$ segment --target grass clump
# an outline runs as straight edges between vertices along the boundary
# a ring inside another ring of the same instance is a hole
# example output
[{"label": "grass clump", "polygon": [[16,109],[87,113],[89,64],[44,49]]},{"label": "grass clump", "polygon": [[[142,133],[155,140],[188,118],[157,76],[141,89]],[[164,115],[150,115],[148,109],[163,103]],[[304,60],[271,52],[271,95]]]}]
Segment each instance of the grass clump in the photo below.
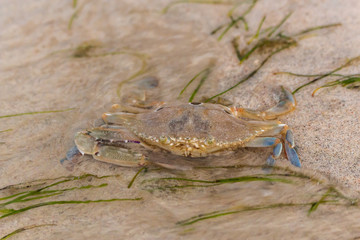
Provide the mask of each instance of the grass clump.
[{"label": "grass clump", "polygon": [[[206,179],[199,179],[179,177],[172,177],[152,178],[143,180],[141,184],[146,184],[146,190],[147,189],[154,190],[174,189],[185,188],[197,188],[212,187],[221,185],[226,184],[254,182],[269,182],[273,183],[296,184],[290,177],[301,178],[303,177],[294,172],[287,172],[287,174],[257,174],[241,176],[228,178]],[[197,169],[203,169],[209,171],[211,171],[215,169],[224,168],[237,170],[243,168],[257,168],[257,166],[228,166],[224,167],[218,166],[220,167],[200,167]],[[154,182],[157,184],[153,185],[154,184],[147,185],[147,183],[152,183],[150,182]]]},{"label": "grass clump", "polygon": [[237,83],[225,90],[205,100],[205,102],[209,102],[218,97],[232,90],[253,77],[261,68],[268,61],[275,55],[293,46],[297,45],[299,40],[303,38],[305,34],[322,29],[340,26],[339,23],[332,24],[313,27],[306,29],[294,34],[284,34],[281,30],[281,28],[284,24],[290,17],[293,14],[290,12],[282,19],[275,25],[267,28],[263,30],[261,30],[264,23],[266,19],[266,16],[263,17],[260,22],[255,33],[251,36],[247,42],[248,46],[241,50],[239,49],[238,38],[237,36],[232,40],[232,44],[240,64],[249,59],[249,57],[257,51],[260,51],[264,56],[264,53],[267,54],[265,57],[255,69],[245,76],[241,78]]},{"label": "grass clump", "polygon": [[320,74],[300,74],[289,72],[278,72],[274,74],[286,74],[294,76],[303,77],[315,77],[315,78],[308,82],[296,88],[293,92],[293,94],[297,93],[298,91],[307,86],[313,84],[322,79],[329,77],[339,77],[339,78],[333,81],[331,81],[317,88],[313,91],[312,96],[314,96],[317,91],[323,88],[331,87],[336,86],[340,86],[345,87],[349,89],[356,89],[360,88],[360,74],[351,74],[347,75],[343,74],[337,74],[337,72],[341,70],[350,66],[352,66],[359,63],[360,57],[360,56],[358,56],[348,60],[343,64],[336,68],[328,72]]},{"label": "grass clump", "polygon": [[308,216],[317,210],[320,204],[327,205],[357,206],[357,202],[355,202],[351,199],[345,197],[334,188],[332,187],[328,187],[325,192],[320,196],[319,200],[315,201],[304,202],[296,203],[291,202],[287,203],[278,203],[266,205],[242,206],[236,206],[231,208],[199,214],[181,221],[177,222],[178,225],[185,226],[194,224],[198,222],[230,215],[237,214],[250,211],[257,211],[270,209],[274,209],[288,207],[304,207],[309,206]]},{"label": "grass clump", "polygon": [[[79,181],[84,180],[91,178],[102,179],[110,177],[116,177],[116,175],[100,176],[87,174],[80,176],[75,176],[63,177],[54,179],[56,182],[38,188],[34,190],[23,191],[13,194],[6,196],[0,197],[0,219],[4,218],[30,210],[36,208],[53,205],[74,204],[101,203],[100,202],[128,201],[138,201],[143,199],[141,198],[116,198],[108,199],[86,200],[85,201],[79,200],[58,200],[42,201],[52,197],[62,195],[67,192],[87,189],[102,188],[109,185],[106,183],[102,183],[98,185],[86,185],[67,188],[53,189],[53,187],[63,185],[61,184],[67,183],[74,182],[78,183]],[[5,187],[0,190],[19,189],[31,187],[31,182],[29,186],[25,185],[11,186]],[[22,207],[18,208],[9,208],[8,205],[12,205],[15,204],[21,204]],[[35,182],[37,187],[38,184],[43,185],[49,180],[44,180],[43,184]],[[37,200],[35,204],[29,203],[35,200]]]}]

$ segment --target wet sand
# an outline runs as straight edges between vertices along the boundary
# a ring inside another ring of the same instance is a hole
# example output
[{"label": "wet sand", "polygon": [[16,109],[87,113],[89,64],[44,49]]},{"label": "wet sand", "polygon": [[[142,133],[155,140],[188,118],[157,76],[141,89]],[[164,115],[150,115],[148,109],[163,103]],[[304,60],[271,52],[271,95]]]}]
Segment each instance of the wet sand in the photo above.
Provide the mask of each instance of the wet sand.
[{"label": "wet sand", "polygon": [[[285,207],[237,213],[184,226],[175,223],[197,215],[220,210],[239,210],[242,206],[313,202],[319,199],[329,185],[333,184],[347,196],[359,199],[360,181],[360,161],[359,136],[360,116],[359,91],[339,87],[322,89],[312,98],[311,91],[330,80],[324,79],[299,91],[296,95],[297,110],[279,119],[293,129],[303,172],[323,180],[320,185],[309,179],[296,178],[295,184],[275,183],[265,181],[245,182],[202,188],[165,189],[168,183],[156,182],[151,184],[143,180],[164,177],[183,177],[201,179],[218,179],[261,174],[263,170],[249,168],[182,171],[152,170],[141,174],[130,190],[126,187],[138,169],[119,167],[96,161],[86,155],[71,172],[59,163],[72,144],[75,131],[95,126],[100,116],[119,100],[116,90],[119,84],[141,69],[142,63],[146,61],[146,72],[137,78],[154,75],[160,80],[158,98],[164,101],[171,101],[192,77],[211,63],[216,66],[198,96],[211,96],[231,86],[257,66],[264,55],[256,54],[240,66],[230,42],[235,36],[239,36],[240,47],[246,45],[246,39],[254,33],[262,17],[266,15],[265,28],[279,22],[288,12],[294,12],[281,28],[287,33],[295,33],[310,27],[340,22],[343,26],[318,31],[310,37],[302,39],[299,44],[276,55],[251,79],[223,96],[236,105],[263,110],[277,103],[280,84],[292,90],[311,79],[284,75],[274,75],[278,70],[306,74],[323,73],[333,70],[350,58],[360,55],[359,1],[351,0],[342,2],[330,1],[259,1],[250,14],[246,16],[250,31],[246,33],[242,25],[229,31],[221,41],[209,33],[220,24],[228,22],[227,13],[232,5],[188,4],[173,5],[165,15],[160,12],[170,1],[99,1],[79,2],[76,8],[72,8],[72,1],[28,1],[13,0],[0,3],[0,72],[0,116],[21,113],[75,108],[65,112],[30,115],[2,118],[0,131],[13,130],[0,133],[0,188],[16,184],[71,175],[93,174],[98,176],[118,175],[101,180],[91,177],[60,186],[66,188],[107,183],[108,187],[64,192],[50,200],[89,200],[119,198],[143,198],[138,201],[46,206],[1,219],[0,237],[25,226],[48,224],[55,224],[27,230],[10,239],[172,239],[289,239],[355,239],[360,236],[359,208],[351,206],[345,201],[343,205],[320,205],[317,211],[308,216],[307,212],[310,206]],[[223,158],[213,160],[213,166],[243,164],[262,165],[270,149],[245,149]],[[86,41],[97,46],[90,51],[95,55],[113,52],[118,54],[96,57],[73,57],[75,49]],[[355,65],[344,69],[341,73],[353,74],[359,72],[360,68]],[[11,188],[0,191],[0,198],[22,190]],[[81,9],[70,30],[67,25],[73,13]],[[289,167],[288,161],[282,157],[277,164],[282,167]],[[183,94],[185,102],[195,85]],[[246,9],[245,5],[234,12],[239,14]],[[17,208],[27,206],[22,203],[10,207]],[[132,85],[123,85],[131,91]]]}]

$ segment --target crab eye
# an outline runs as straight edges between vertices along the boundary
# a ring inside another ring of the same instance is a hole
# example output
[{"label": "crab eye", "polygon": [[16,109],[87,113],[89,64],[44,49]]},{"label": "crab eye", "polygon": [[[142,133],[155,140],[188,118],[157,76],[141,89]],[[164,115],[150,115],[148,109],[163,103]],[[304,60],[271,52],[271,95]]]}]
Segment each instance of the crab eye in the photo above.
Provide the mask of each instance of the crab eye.
[{"label": "crab eye", "polygon": [[160,107],[156,109],[155,112],[157,112],[163,109],[165,107]]},{"label": "crab eye", "polygon": [[202,103],[200,102],[191,102],[188,104],[193,105],[202,105]]},{"label": "crab eye", "polygon": [[215,141],[215,139],[211,136],[205,139],[205,143],[206,145],[210,145],[214,143]]},{"label": "crab eye", "polygon": [[161,143],[169,144],[170,142],[170,138],[162,135],[162,136],[159,137]]}]

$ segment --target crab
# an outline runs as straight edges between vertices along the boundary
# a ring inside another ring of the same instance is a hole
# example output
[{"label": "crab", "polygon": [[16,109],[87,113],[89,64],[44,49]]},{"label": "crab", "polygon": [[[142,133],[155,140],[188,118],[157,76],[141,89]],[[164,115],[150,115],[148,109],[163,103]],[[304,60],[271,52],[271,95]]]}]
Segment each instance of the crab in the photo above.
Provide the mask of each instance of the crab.
[{"label": "crab", "polygon": [[[121,166],[131,167],[142,166],[153,163],[154,153],[165,153],[168,157],[177,155],[194,159],[214,155],[220,155],[225,152],[233,151],[240,148],[273,147],[272,152],[266,160],[267,165],[273,166],[281,154],[284,148],[287,157],[294,166],[300,167],[300,162],[295,147],[293,134],[287,125],[277,120],[278,116],[291,112],[295,109],[296,101],[290,91],[282,87],[284,98],[275,106],[265,111],[259,111],[236,107],[228,107],[220,104],[192,102],[188,103],[176,102],[134,106],[113,104],[112,111],[104,113],[102,117],[104,125],[78,132],[75,136],[75,148],[67,154],[69,159],[78,151],[82,154],[90,154],[96,160]],[[171,158],[166,162],[156,162],[161,166],[171,168]]]}]

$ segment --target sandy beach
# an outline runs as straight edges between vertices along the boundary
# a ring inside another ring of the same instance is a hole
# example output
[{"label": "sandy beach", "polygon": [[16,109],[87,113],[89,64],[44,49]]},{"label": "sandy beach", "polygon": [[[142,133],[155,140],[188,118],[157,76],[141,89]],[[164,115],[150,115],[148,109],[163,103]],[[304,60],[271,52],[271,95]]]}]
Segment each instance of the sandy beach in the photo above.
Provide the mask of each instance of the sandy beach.
[{"label": "sandy beach", "polygon": [[[249,49],[252,45],[247,43],[255,33],[264,16],[263,29],[276,25],[289,13],[289,18],[276,30],[286,36],[294,36],[305,29],[332,24],[339,25],[313,31],[296,38],[297,43],[274,55],[248,80],[221,96],[232,105],[261,110],[267,109],[279,101],[280,85],[292,90],[316,78],[274,73],[321,74],[328,73],[360,54],[360,1],[309,0],[305,1],[285,0],[234,1],[227,4],[209,4],[174,2],[169,0],[76,1],[44,0],[33,1],[7,0],[0,2],[0,107],[0,238],[18,229],[24,229],[8,239],[290,239],[360,239],[360,211],[358,203],[360,187],[360,90],[338,86],[321,89],[312,97],[313,90],[337,78],[325,77],[295,93],[297,109],[279,119],[293,130],[302,169],[295,169],[283,156],[276,162],[278,168],[270,179],[243,180],[245,176],[265,177],[261,166],[272,149],[243,149],[220,158],[212,157],[196,164],[209,167],[183,171],[154,168],[141,172],[130,189],[128,184],[139,169],[121,167],[97,161],[90,156],[83,156],[77,164],[66,166],[59,161],[74,144],[74,134],[78,131],[96,126],[101,115],[121,100],[126,101],[137,92],[136,80],[151,76],[159,80],[159,85],[152,96],[156,100],[168,102],[174,101],[189,80],[206,67],[211,66],[211,73],[193,101],[199,101],[215,95],[233,86],[259,66],[272,49],[258,49],[240,65],[234,47],[235,41],[240,49]],[[51,196],[36,199],[39,193],[32,192],[27,201],[22,200],[4,205],[7,196],[25,191],[33,191],[65,179],[66,181],[45,189]],[[223,32],[231,21],[228,11],[233,10],[233,19],[244,13],[253,2],[253,7],[245,17],[248,31],[241,20],[235,23],[227,32]],[[50,201],[58,202],[6,217],[5,209],[18,209]],[[356,61],[335,73],[348,75],[360,73],[360,65]],[[191,186],[178,178],[214,181],[215,185]],[[60,204],[59,201],[95,201],[100,199],[128,199],[108,202]],[[180,100],[186,102],[198,83],[199,79],[185,91]],[[230,183],[218,180],[241,177],[239,181]],[[225,26],[214,34],[210,33],[221,25]],[[79,180],[68,176],[83,176]],[[174,178],[165,181],[158,178]]]}]

